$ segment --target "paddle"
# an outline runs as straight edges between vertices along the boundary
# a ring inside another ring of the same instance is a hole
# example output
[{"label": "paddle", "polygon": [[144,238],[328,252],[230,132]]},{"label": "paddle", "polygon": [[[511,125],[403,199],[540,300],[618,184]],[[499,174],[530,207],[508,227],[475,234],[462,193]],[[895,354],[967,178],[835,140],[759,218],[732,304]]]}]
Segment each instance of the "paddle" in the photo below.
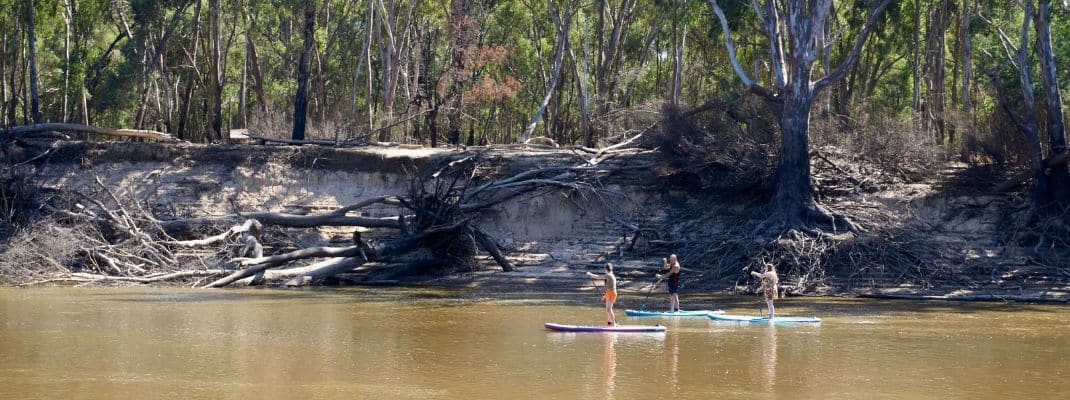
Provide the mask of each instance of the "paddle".
[{"label": "paddle", "polygon": [[[764,313],[762,307],[762,300],[764,300],[763,293],[759,286],[759,290],[756,291],[758,296],[759,303],[758,305],[759,311],[759,315],[764,319]],[[752,278],[749,272],[750,266],[744,266],[743,271],[747,276],[749,281]],[[762,283],[759,279],[759,285]]]},{"label": "paddle", "polygon": [[764,298],[763,294],[761,290],[759,290],[758,293],[758,298],[759,302],[758,306],[759,310],[759,314],[763,319],[764,317],[764,311],[762,305]]},{"label": "paddle", "polygon": [[592,287],[596,289],[600,295],[600,297],[604,297],[605,293],[604,294],[604,289],[600,287],[597,284],[597,279],[593,278],[589,278],[591,281]]},{"label": "paddle", "polygon": [[640,307],[639,311],[644,311],[645,309],[645,305],[649,299],[649,297],[652,293],[654,286],[660,281],[656,279],[649,285],[648,289],[648,293],[644,296],[643,302]]}]

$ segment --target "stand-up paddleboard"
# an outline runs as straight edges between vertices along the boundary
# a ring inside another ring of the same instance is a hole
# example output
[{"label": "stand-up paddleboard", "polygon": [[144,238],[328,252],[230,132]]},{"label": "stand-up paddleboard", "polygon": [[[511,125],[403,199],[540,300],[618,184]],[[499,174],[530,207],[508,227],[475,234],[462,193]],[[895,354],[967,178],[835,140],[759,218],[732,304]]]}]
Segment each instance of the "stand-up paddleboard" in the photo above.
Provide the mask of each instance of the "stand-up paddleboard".
[{"label": "stand-up paddleboard", "polygon": [[612,326],[570,325],[551,323],[545,323],[544,325],[548,330],[567,332],[607,332],[630,333],[657,332],[666,332],[666,327],[658,325],[653,326],[645,325],[622,325]]},{"label": "stand-up paddleboard", "polygon": [[[770,317],[754,316],[731,315],[725,314],[714,314],[707,314],[708,318],[718,321],[741,322],[770,322]],[[815,317],[803,317],[777,316],[771,320],[775,323],[820,323],[822,319]]]},{"label": "stand-up paddleboard", "polygon": [[709,314],[724,314],[724,311],[718,310],[685,311],[669,312],[645,311],[626,309],[625,312],[627,316],[642,317],[704,317]]}]

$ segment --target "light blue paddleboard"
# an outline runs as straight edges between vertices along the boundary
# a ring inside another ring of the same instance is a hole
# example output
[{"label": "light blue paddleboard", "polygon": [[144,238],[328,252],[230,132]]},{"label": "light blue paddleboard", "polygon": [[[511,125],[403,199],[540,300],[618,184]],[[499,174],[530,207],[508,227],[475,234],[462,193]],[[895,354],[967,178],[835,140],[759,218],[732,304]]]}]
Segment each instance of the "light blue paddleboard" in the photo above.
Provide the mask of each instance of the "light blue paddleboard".
[{"label": "light blue paddleboard", "polygon": [[[707,314],[708,318],[718,321],[739,322],[770,322],[769,317],[755,316],[729,315],[727,314],[714,314]],[[772,322],[777,323],[820,323],[822,319],[815,317],[803,317],[777,316],[773,318]]]},{"label": "light blue paddleboard", "polygon": [[704,317],[710,314],[724,314],[724,311],[720,310],[715,310],[685,311],[671,312],[643,311],[626,309],[625,312],[627,316],[642,317]]}]

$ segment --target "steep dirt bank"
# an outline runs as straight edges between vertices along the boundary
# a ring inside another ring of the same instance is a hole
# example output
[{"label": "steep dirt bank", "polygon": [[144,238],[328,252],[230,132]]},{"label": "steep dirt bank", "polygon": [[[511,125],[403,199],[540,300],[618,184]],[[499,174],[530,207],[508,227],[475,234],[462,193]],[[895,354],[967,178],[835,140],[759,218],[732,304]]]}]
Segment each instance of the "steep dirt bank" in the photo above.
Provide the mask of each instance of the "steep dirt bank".
[{"label": "steep dirt bank", "polygon": [[[476,218],[518,270],[503,273],[487,255],[480,255],[476,266],[413,275],[360,272],[342,275],[343,281],[371,284],[418,283],[473,286],[492,291],[546,290],[593,286],[582,274],[607,261],[617,264],[623,287],[645,293],[662,256],[678,252],[685,268],[684,290],[745,291],[753,289],[740,270],[763,258],[779,264],[785,291],[795,294],[938,296],[966,298],[1065,300],[1070,292],[1070,274],[1061,262],[1067,249],[1056,245],[1039,246],[1008,231],[1023,209],[1015,195],[989,193],[998,175],[952,164],[929,176],[865,184],[880,177],[841,165],[834,169],[815,165],[824,188],[851,187],[858,190],[827,190],[823,201],[851,215],[868,229],[866,233],[772,238],[751,237],[750,231],[763,215],[761,194],[732,193],[708,184],[704,189],[687,183],[694,177],[662,162],[656,152],[634,149],[618,155],[616,163],[650,166],[635,170],[622,170],[596,179],[597,195],[563,191],[539,192],[512,198]],[[37,152],[7,153],[8,194],[16,176],[40,190],[59,189],[87,192],[100,191],[95,176],[119,197],[137,199],[158,217],[198,217],[257,211],[315,214],[371,198],[409,193],[416,178],[436,167],[477,154],[488,159],[480,173],[490,178],[508,177],[533,168],[573,164],[593,157],[581,151],[526,147],[454,150],[412,149],[336,149],[317,147],[163,145],[142,143],[62,143],[48,156],[30,160]],[[347,244],[356,227],[324,227],[290,235],[285,246],[264,248],[267,254],[284,251],[286,246],[307,247]],[[2,270],[11,284],[37,279],[55,266],[9,265]],[[26,259],[12,256],[38,243],[13,233],[4,252],[8,264]],[[378,217],[391,213],[389,204],[362,208],[361,216]],[[39,210],[22,219],[31,222],[48,214]]]}]

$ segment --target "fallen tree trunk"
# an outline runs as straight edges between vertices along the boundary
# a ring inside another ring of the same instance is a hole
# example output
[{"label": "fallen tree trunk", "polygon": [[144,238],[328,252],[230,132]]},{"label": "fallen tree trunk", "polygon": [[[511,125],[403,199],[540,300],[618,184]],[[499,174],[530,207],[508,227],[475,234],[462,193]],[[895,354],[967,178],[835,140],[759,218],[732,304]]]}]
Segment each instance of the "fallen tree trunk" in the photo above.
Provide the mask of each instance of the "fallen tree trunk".
[{"label": "fallen tree trunk", "polygon": [[[261,280],[272,281],[303,276],[313,280],[318,279],[347,271],[369,261],[377,261],[388,255],[397,255],[412,251],[422,246],[427,239],[435,235],[452,235],[463,229],[469,224],[469,220],[464,220],[449,225],[431,228],[420,233],[388,242],[379,249],[362,243],[346,247],[325,247],[309,248],[272,256],[238,260],[241,265],[249,265],[249,267],[232,273],[225,277],[203,286],[207,288],[222,287],[264,272]],[[272,268],[294,260],[331,257],[331,259],[303,267],[268,271]],[[286,282],[287,286],[296,282]]]},{"label": "fallen tree trunk", "polygon": [[222,233],[202,239],[179,241],[167,242],[165,243],[178,247],[190,248],[210,245],[224,241],[232,236],[252,231],[253,236],[259,236],[259,233],[262,229],[261,225],[256,219],[248,219],[240,225],[235,226]]},{"label": "fallen tree trunk", "polygon": [[280,276],[268,276],[265,273],[265,280],[276,280],[294,274],[292,278],[283,283],[284,286],[305,286],[321,279],[351,270],[361,265],[366,261],[359,257],[349,257],[345,258],[333,259],[311,265],[307,267],[278,271]]},{"label": "fallen tree trunk", "polygon": [[129,282],[146,284],[180,279],[194,277],[203,277],[219,275],[229,272],[229,270],[219,269],[210,269],[206,270],[196,270],[180,271],[147,277],[116,276],[110,275],[86,273],[75,273],[65,274],[61,277],[26,283],[17,286],[29,286],[48,283],[61,282],[78,282],[85,283],[107,281]]},{"label": "fallen tree trunk", "polygon": [[248,139],[257,141],[262,144],[267,143],[275,143],[291,145],[304,145],[308,144],[313,145],[339,147],[363,147],[367,146],[382,147],[399,147],[399,143],[374,141],[368,140],[346,140],[340,141],[326,140],[304,139],[300,140],[268,137],[255,135],[247,135]]},{"label": "fallen tree trunk", "polygon": [[170,235],[174,236],[194,231],[202,227],[234,223],[242,219],[255,219],[266,225],[272,225],[301,228],[309,228],[323,226],[356,226],[368,228],[399,228],[399,217],[384,217],[380,218],[352,216],[330,213],[326,214],[304,215],[270,212],[255,212],[238,215],[217,216],[159,221],[160,226]]},{"label": "fallen tree trunk", "polygon": [[494,240],[488,233],[477,227],[473,227],[473,236],[478,244],[488,253],[490,254],[497,264],[501,267],[504,272],[511,272],[515,270],[515,268],[504,256]]},{"label": "fallen tree trunk", "polygon": [[17,126],[0,131],[0,136],[5,138],[24,134],[50,131],[69,132],[80,132],[119,137],[125,137],[146,139],[171,142],[178,141],[171,135],[166,133],[148,130],[120,129],[105,128],[85,125],[66,123],[43,123],[29,125]]},{"label": "fallen tree trunk", "polygon": [[[995,188],[997,192],[1001,192],[1010,190],[1026,182],[1034,175],[1035,171],[1027,169],[1027,170],[1020,172],[1007,180]],[[1070,152],[1062,153],[1045,161],[1045,168],[1050,168],[1059,167],[1070,161]]]},{"label": "fallen tree trunk", "polygon": [[308,248],[273,256],[250,259],[241,259],[238,264],[249,266],[245,269],[237,271],[225,277],[203,286],[209,288],[222,287],[260,272],[283,264],[293,260],[322,257],[354,257],[364,259],[362,246],[350,246],[348,247],[324,247]]}]

